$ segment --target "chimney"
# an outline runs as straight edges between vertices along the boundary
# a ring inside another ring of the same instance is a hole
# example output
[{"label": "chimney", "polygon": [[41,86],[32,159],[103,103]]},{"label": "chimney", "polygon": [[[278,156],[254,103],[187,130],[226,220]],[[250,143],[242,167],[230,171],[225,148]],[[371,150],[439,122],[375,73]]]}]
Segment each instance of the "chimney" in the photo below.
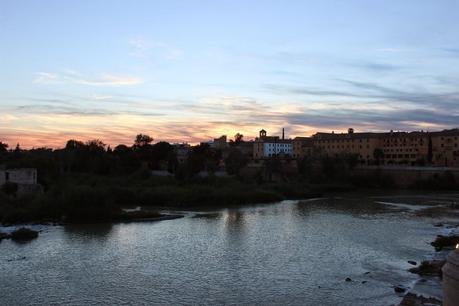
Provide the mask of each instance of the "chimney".
[{"label": "chimney", "polygon": [[285,135],[284,128],[282,130],[282,140],[286,139],[285,138]]}]

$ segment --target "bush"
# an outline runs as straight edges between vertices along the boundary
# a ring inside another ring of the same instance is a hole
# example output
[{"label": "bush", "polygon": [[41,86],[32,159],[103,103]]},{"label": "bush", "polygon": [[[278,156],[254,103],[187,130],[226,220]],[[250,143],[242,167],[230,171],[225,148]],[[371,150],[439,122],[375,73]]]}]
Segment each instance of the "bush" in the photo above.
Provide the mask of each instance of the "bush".
[{"label": "bush", "polygon": [[105,221],[110,221],[113,215],[120,211],[113,204],[113,199],[107,190],[102,188],[93,188],[85,186],[78,186],[65,192],[62,198],[62,203],[66,217],[66,221],[74,223],[87,223]]}]

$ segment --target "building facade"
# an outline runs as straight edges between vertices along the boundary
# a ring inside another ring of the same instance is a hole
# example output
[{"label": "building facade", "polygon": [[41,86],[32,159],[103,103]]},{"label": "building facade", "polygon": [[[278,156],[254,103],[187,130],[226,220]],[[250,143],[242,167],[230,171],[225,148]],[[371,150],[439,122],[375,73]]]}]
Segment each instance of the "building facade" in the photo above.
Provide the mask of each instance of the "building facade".
[{"label": "building facade", "polygon": [[273,157],[284,158],[289,158],[293,156],[293,151],[292,140],[284,138],[284,132],[282,138],[278,136],[267,136],[267,132],[264,130],[259,131],[259,137],[255,139],[253,147],[253,158],[256,159],[275,158]]},{"label": "building facade", "polygon": [[431,133],[432,155],[432,163],[436,166],[459,167],[459,129],[453,129],[451,130],[447,130],[436,132]]},{"label": "building facade", "polygon": [[282,156],[290,158],[300,159],[315,152],[330,156],[345,154],[356,155],[361,165],[399,165],[422,166],[426,165],[448,167],[459,167],[459,129],[446,130],[435,132],[416,131],[412,132],[396,132],[392,131],[384,133],[356,133],[351,127],[347,133],[327,133],[319,132],[310,137],[297,137],[292,140],[280,138],[276,136],[267,136],[266,130],[261,130],[259,135],[253,143],[253,159],[263,159]]},{"label": "building facade", "polygon": [[354,129],[350,128],[347,133],[317,133],[312,136],[313,140],[313,146],[318,149],[318,151],[324,154],[332,156],[342,154],[350,154],[357,155],[360,163],[363,164],[369,164],[373,162],[375,149],[379,148],[380,144],[380,135],[375,133],[354,133]]},{"label": "building facade", "polygon": [[2,185],[8,182],[19,184],[29,185],[33,185],[37,184],[37,170],[32,168],[23,168],[19,169],[14,169],[0,170],[0,185]]},{"label": "building facade", "polygon": [[354,129],[349,129],[348,133],[317,133],[311,137],[314,139],[314,147],[319,148],[321,152],[328,155],[349,154],[356,154],[362,164],[395,165],[417,165],[421,166],[426,165],[453,167],[459,167],[459,129],[446,130],[438,132],[429,132],[421,131],[407,132],[371,133],[354,133]]},{"label": "building facade", "polygon": [[292,141],[292,148],[293,152],[292,153],[293,158],[295,158],[299,159],[304,157],[305,156],[312,155],[314,148],[314,142],[312,138],[310,137],[295,137]]}]

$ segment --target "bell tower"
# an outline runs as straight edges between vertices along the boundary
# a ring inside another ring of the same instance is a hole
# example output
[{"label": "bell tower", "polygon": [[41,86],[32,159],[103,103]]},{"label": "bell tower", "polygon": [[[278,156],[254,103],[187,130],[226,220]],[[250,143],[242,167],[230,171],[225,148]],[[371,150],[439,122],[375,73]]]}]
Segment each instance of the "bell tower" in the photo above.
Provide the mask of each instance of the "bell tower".
[{"label": "bell tower", "polygon": [[267,133],[263,128],[261,131],[260,129],[259,136],[261,138],[266,137]]}]

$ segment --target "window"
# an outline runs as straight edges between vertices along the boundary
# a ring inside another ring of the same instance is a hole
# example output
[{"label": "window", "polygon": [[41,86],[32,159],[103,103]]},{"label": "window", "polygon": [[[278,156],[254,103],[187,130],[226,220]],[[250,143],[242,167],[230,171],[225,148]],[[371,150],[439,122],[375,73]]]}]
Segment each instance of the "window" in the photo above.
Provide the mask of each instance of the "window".
[{"label": "window", "polygon": [[9,172],[5,172],[5,181],[9,181]]}]

